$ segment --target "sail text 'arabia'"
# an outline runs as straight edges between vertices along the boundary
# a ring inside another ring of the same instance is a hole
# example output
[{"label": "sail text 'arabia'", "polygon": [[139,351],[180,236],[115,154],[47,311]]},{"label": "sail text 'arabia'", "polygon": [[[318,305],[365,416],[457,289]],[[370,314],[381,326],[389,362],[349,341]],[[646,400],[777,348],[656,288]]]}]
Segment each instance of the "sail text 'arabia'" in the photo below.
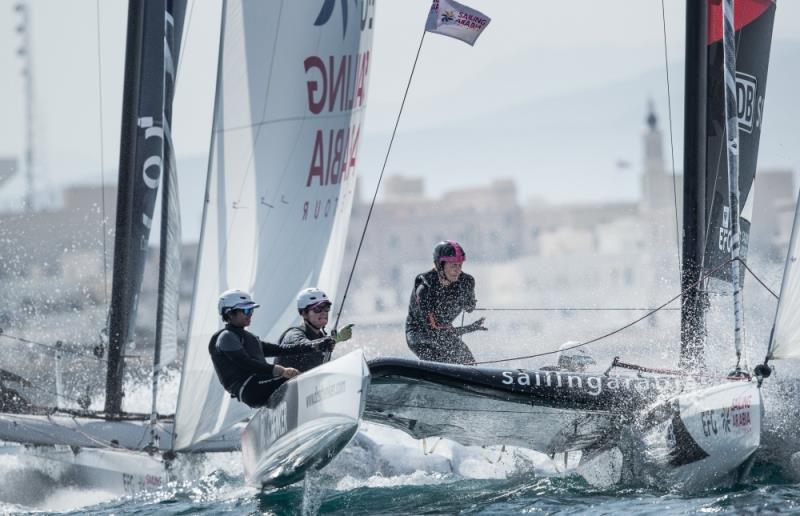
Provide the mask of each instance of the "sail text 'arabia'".
[{"label": "sail text 'arabia'", "polygon": [[[346,113],[364,106],[366,98],[366,82],[369,69],[369,51],[360,54],[340,56],[329,56],[327,61],[318,56],[312,56],[305,59],[304,64],[307,79],[308,106],[309,112],[315,115],[326,113]],[[306,187],[317,186],[335,185],[346,179],[356,163],[356,155],[360,131],[360,117],[355,117],[355,121],[348,118],[343,127],[335,128],[317,129],[311,154]]]}]

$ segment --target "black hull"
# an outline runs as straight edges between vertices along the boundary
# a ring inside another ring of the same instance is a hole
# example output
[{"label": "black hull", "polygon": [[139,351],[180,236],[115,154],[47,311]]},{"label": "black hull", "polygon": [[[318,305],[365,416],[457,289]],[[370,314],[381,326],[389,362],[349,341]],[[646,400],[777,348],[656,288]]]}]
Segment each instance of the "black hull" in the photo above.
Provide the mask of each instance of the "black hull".
[{"label": "black hull", "polygon": [[685,387],[681,378],[623,376],[540,370],[519,370],[465,366],[390,358],[371,361],[369,365],[372,379],[364,415],[366,420],[398,428],[416,438],[446,437],[467,445],[506,444],[526,447],[547,453],[553,453],[599,447],[619,439],[619,434],[633,415],[661,398],[680,392]]}]

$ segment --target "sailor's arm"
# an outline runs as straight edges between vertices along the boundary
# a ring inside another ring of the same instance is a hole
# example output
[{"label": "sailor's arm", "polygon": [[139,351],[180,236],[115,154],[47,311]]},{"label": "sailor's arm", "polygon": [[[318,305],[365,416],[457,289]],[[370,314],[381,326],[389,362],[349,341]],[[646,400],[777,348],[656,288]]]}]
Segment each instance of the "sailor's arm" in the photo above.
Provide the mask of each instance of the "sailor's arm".
[{"label": "sailor's arm", "polygon": [[475,310],[477,303],[475,292],[475,279],[471,276],[467,275],[465,279],[466,281],[466,288],[464,304],[464,311],[470,313]]},{"label": "sailor's arm", "polygon": [[220,335],[217,342],[217,346],[220,352],[242,369],[250,373],[266,373],[275,376],[280,376],[281,372],[276,370],[274,365],[253,357],[246,352],[243,347],[239,337],[232,333],[226,331]]},{"label": "sailor's arm", "polygon": [[325,336],[319,339],[311,340],[298,328],[292,328],[284,336],[281,344],[275,344],[264,341],[261,341],[262,349],[265,356],[272,357],[295,355],[325,351],[332,351],[335,340],[330,336]]}]

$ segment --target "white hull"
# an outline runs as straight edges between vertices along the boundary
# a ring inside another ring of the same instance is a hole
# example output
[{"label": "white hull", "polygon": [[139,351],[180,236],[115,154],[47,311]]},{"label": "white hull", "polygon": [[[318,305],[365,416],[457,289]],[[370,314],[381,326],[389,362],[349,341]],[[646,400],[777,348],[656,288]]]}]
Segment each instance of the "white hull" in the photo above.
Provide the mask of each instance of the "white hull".
[{"label": "white hull", "polygon": [[147,453],[99,449],[72,449],[66,446],[50,447],[24,446],[6,446],[3,452],[15,455],[25,463],[48,471],[57,463],[61,465],[55,470],[60,472],[59,477],[66,474],[70,480],[80,486],[89,486],[94,489],[101,489],[117,495],[125,495],[160,488],[172,479],[169,465],[158,455],[148,455]]},{"label": "white hull", "polygon": [[762,406],[760,390],[753,381],[739,381],[701,389],[672,398],[651,411],[649,415],[661,420],[644,432],[646,460],[649,465],[658,464],[664,466],[653,472],[654,480],[681,490],[693,491],[721,485],[735,481],[742,470],[747,468],[750,460],[760,443]]},{"label": "white hull", "polygon": [[[0,413],[0,441],[42,446],[57,446],[62,445],[81,448],[117,449],[128,451],[143,451],[151,443],[151,427],[148,419],[108,420],[98,417],[85,417],[62,414],[42,415]],[[183,452],[224,452],[238,449],[239,444],[235,428],[194,445]],[[173,423],[171,419],[160,420],[156,426],[157,448],[161,452],[171,450]]]},{"label": "white hull", "polygon": [[366,398],[370,377],[368,368],[362,352],[358,350],[307,372],[288,382],[272,395],[268,405],[258,410],[241,434],[242,454],[246,483],[258,487],[287,485],[302,479],[309,468],[321,469],[348,444],[357,431]]}]

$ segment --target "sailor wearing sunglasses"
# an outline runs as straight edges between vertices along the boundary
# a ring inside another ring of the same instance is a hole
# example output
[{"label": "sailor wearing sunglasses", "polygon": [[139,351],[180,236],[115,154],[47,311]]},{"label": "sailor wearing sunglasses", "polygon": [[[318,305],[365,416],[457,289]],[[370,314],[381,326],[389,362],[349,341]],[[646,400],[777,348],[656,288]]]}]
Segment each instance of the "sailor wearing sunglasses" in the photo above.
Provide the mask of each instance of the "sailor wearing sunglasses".
[{"label": "sailor wearing sunglasses", "polygon": [[281,384],[301,373],[297,368],[268,363],[265,358],[308,353],[318,353],[328,348],[321,343],[301,343],[281,346],[263,341],[258,337],[244,329],[251,323],[254,312],[260,305],[254,302],[248,293],[240,290],[228,290],[220,295],[218,306],[219,313],[226,324],[224,328],[213,335],[209,343],[209,352],[218,377],[225,390],[233,397],[252,407],[265,405],[269,397]]},{"label": "sailor wearing sunglasses", "polygon": [[313,353],[279,357],[276,361],[277,364],[304,372],[322,364],[333,350],[336,343],[345,341],[350,339],[352,335],[352,324],[344,327],[332,335],[328,335],[325,330],[332,304],[325,292],[317,288],[307,288],[299,292],[297,299],[297,306],[298,312],[302,319],[299,326],[288,328],[281,336],[278,341],[278,345],[291,349],[300,345],[319,345],[320,351]]}]

